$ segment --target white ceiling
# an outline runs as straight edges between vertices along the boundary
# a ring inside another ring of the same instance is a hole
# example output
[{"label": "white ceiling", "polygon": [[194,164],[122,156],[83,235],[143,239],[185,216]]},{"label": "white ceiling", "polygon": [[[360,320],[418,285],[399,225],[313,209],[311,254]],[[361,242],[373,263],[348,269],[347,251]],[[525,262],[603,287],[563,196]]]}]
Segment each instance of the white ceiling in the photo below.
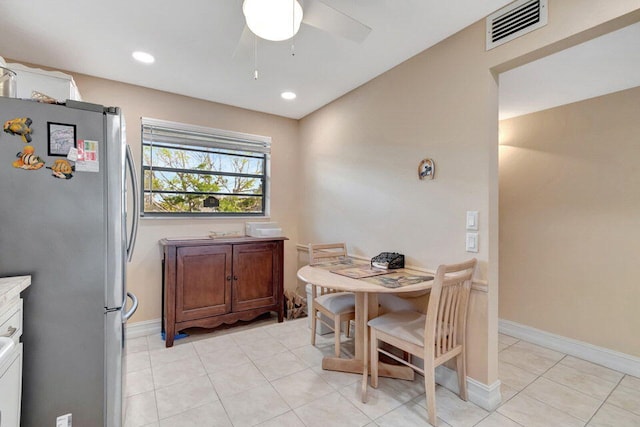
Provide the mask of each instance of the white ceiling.
[{"label": "white ceiling", "polygon": [[632,25],[546,57],[501,74],[499,91],[500,119],[510,118],[635,87],[640,86],[640,23]]},{"label": "white ceiling", "polygon": [[[242,0],[192,0],[180,2],[164,0],[122,0],[100,1],[74,0],[2,0],[0,55],[19,62],[27,62],[119,81],[292,118],[301,118],[409,58],[500,8],[512,0],[460,0],[452,1],[430,0],[321,0],[373,29],[361,44],[304,24],[295,39],[295,57],[290,56],[291,42],[258,42],[259,80],[253,79],[254,63],[252,47],[234,53],[244,27]],[[157,61],[152,65],[143,65],[130,58],[133,50],[142,50],[153,54]],[[286,90],[295,91],[299,97],[293,102],[280,99],[280,93]]]}]

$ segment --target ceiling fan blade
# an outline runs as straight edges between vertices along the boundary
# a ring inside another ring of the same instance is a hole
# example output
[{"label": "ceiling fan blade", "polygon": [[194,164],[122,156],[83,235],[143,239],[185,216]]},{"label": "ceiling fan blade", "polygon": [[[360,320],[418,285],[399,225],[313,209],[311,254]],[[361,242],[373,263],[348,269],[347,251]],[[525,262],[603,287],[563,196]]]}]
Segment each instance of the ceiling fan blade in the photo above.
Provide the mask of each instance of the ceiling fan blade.
[{"label": "ceiling fan blade", "polygon": [[239,40],[233,53],[232,59],[237,59],[243,56],[251,54],[255,36],[245,24]]},{"label": "ceiling fan blade", "polygon": [[304,4],[304,13],[303,22],[309,25],[322,30],[359,43],[363,42],[372,30],[371,28],[338,10],[318,0],[306,0]]}]

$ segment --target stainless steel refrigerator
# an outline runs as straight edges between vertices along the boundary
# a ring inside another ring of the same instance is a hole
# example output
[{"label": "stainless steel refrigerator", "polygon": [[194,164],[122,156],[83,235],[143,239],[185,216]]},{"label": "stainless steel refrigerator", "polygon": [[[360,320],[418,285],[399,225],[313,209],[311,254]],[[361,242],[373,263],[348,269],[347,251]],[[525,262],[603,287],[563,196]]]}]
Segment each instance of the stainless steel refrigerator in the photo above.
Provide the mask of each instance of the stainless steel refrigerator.
[{"label": "stainless steel refrigerator", "polygon": [[23,427],[56,426],[57,417],[71,414],[73,425],[78,427],[119,426],[124,422],[124,324],[137,308],[137,299],[126,290],[126,265],[132,254],[137,228],[137,194],[133,194],[131,211],[127,222],[127,187],[137,193],[136,175],[130,151],[125,142],[123,118],[119,109],[69,100],[64,106],[0,97],[0,123],[4,124],[0,137],[0,276],[32,275],[32,284],[23,294],[24,305],[23,344],[24,355],[21,423]]}]

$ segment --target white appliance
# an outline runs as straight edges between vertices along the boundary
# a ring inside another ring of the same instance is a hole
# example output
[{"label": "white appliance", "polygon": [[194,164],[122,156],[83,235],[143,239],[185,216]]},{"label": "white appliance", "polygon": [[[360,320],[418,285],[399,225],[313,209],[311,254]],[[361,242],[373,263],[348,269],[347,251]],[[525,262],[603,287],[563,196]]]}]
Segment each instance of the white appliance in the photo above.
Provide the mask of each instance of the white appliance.
[{"label": "white appliance", "polygon": [[[74,426],[119,427],[123,424],[124,373],[124,324],[137,308],[137,298],[126,290],[126,265],[133,252],[139,214],[136,175],[130,150],[124,141],[122,116],[119,109],[69,100],[65,105],[53,105],[18,99],[0,97],[0,115],[3,119],[30,118],[31,140],[27,145],[19,135],[0,132],[0,265],[0,277],[32,275],[31,285],[22,293],[24,308],[22,342],[24,352],[23,387],[21,427],[55,426],[57,417],[71,414]],[[78,161],[70,179],[58,179],[49,168],[66,157],[58,155],[61,140],[86,148],[84,167],[80,170]],[[46,166],[31,170],[13,166],[17,160],[32,162],[34,158],[15,155],[25,151],[27,146],[33,147],[35,154]],[[134,194],[131,227],[127,227],[125,187],[128,174]],[[132,300],[130,309],[126,311],[127,296]],[[62,129],[62,134],[48,135]]]},{"label": "white appliance", "polygon": [[16,63],[7,63],[6,67],[16,73],[17,87],[17,98],[31,99],[33,91],[41,93],[62,102],[68,99],[80,101],[81,96],[74,80],[72,76],[58,71],[50,71],[29,67]]}]

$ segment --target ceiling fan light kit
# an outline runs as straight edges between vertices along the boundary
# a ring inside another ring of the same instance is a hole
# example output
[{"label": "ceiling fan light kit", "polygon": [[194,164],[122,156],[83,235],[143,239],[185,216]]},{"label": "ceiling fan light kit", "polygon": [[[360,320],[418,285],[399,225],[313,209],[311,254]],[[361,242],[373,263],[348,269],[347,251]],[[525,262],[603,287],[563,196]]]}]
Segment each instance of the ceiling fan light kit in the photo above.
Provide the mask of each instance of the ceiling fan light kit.
[{"label": "ceiling fan light kit", "polygon": [[247,26],[254,34],[263,39],[273,41],[280,41],[292,38],[298,31],[303,18],[303,11],[300,3],[296,0],[244,0],[243,5],[243,13],[245,17]]}]

